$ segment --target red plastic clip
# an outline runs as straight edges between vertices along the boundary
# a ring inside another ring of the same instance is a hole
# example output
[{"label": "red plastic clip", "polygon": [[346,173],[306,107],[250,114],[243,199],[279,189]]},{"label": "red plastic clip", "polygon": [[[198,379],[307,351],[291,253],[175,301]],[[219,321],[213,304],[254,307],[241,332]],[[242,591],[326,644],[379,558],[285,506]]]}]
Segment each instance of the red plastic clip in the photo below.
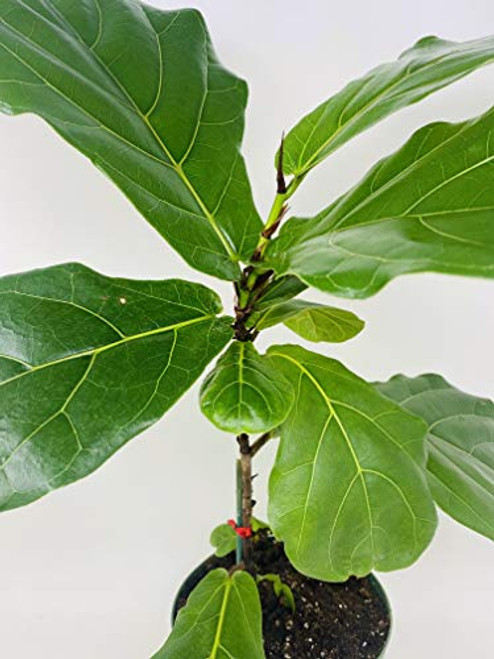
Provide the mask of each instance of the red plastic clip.
[{"label": "red plastic clip", "polygon": [[227,522],[229,526],[234,529],[236,534],[243,539],[250,538],[252,535],[252,527],[246,527],[238,526],[234,519],[229,519]]}]

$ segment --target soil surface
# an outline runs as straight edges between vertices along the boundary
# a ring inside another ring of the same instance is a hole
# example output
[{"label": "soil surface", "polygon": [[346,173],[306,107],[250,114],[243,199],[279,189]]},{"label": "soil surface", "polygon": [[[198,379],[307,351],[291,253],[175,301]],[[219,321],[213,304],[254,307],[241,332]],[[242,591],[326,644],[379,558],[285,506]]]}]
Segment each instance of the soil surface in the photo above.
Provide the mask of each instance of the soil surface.
[{"label": "soil surface", "polygon": [[[290,586],[294,596],[296,608],[294,613],[280,602],[274,593],[272,583],[263,580],[259,585],[263,614],[263,625],[266,659],[378,659],[385,645],[390,629],[389,612],[379,588],[371,577],[360,579],[352,578],[344,583],[334,584],[307,578],[296,571],[285,556],[282,544],[277,543],[267,532],[263,531],[255,536],[253,557],[256,571],[260,574],[274,573],[279,575],[284,583]],[[228,569],[234,566],[235,558],[233,554],[222,559],[212,556],[194,572],[184,585],[177,598],[176,611],[185,605],[188,596],[198,582],[211,570],[220,567]]]}]

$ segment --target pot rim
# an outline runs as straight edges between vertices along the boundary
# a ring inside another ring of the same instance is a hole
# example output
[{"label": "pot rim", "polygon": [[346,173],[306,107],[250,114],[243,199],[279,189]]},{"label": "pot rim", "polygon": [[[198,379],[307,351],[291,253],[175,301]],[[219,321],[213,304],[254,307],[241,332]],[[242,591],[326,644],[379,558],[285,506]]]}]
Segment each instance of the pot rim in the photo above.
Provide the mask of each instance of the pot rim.
[{"label": "pot rim", "polygon": [[390,601],[386,592],[381,582],[373,572],[368,575],[368,576],[373,585],[376,589],[381,600],[384,604],[388,613],[389,621],[389,629],[385,645],[383,647],[380,657],[382,658],[384,657],[389,646],[393,630],[393,622],[394,624],[393,612]]},{"label": "pot rim", "polygon": [[[171,617],[171,625],[173,626],[179,611],[179,602],[187,590],[192,591],[199,581],[203,579],[210,570],[206,566],[207,563],[214,554],[202,562],[188,575],[179,588],[173,603]],[[374,573],[370,573],[368,576],[379,597],[385,606],[388,613],[390,624],[387,638],[379,658],[383,659],[389,646],[390,641],[393,629],[393,614],[389,599],[383,586],[377,577]]]}]

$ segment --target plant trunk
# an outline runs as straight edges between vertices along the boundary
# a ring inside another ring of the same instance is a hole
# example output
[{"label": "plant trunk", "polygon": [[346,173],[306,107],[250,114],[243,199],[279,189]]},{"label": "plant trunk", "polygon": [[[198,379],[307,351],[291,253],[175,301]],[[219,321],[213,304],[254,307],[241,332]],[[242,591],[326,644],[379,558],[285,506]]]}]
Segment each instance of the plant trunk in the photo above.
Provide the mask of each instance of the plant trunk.
[{"label": "plant trunk", "polygon": [[[252,461],[251,448],[247,434],[243,434],[238,437],[238,441],[240,449],[240,458],[241,496],[241,525],[245,528],[250,528],[251,526],[253,507],[252,494]],[[248,571],[252,568],[252,541],[250,537],[242,538],[242,561]]]}]

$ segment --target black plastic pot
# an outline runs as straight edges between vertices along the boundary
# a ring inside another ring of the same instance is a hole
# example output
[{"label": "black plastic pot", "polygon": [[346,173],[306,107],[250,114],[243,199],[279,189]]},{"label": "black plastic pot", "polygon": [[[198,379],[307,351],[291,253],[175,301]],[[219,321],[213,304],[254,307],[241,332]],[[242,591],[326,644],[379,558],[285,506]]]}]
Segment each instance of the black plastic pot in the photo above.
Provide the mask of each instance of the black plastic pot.
[{"label": "black plastic pot", "polygon": [[[174,601],[172,612],[172,625],[173,625],[180,610],[185,604],[190,594],[203,578],[214,568],[221,567],[228,569],[232,566],[232,559],[228,556],[222,559],[211,557],[199,565],[186,579],[181,586]],[[391,624],[392,622],[392,616],[390,604],[386,594],[379,580],[372,574],[369,577],[372,587],[388,613]],[[386,643],[380,655],[380,659],[384,659],[391,634],[392,628],[390,627]],[[214,560],[215,565],[210,564]]]}]

